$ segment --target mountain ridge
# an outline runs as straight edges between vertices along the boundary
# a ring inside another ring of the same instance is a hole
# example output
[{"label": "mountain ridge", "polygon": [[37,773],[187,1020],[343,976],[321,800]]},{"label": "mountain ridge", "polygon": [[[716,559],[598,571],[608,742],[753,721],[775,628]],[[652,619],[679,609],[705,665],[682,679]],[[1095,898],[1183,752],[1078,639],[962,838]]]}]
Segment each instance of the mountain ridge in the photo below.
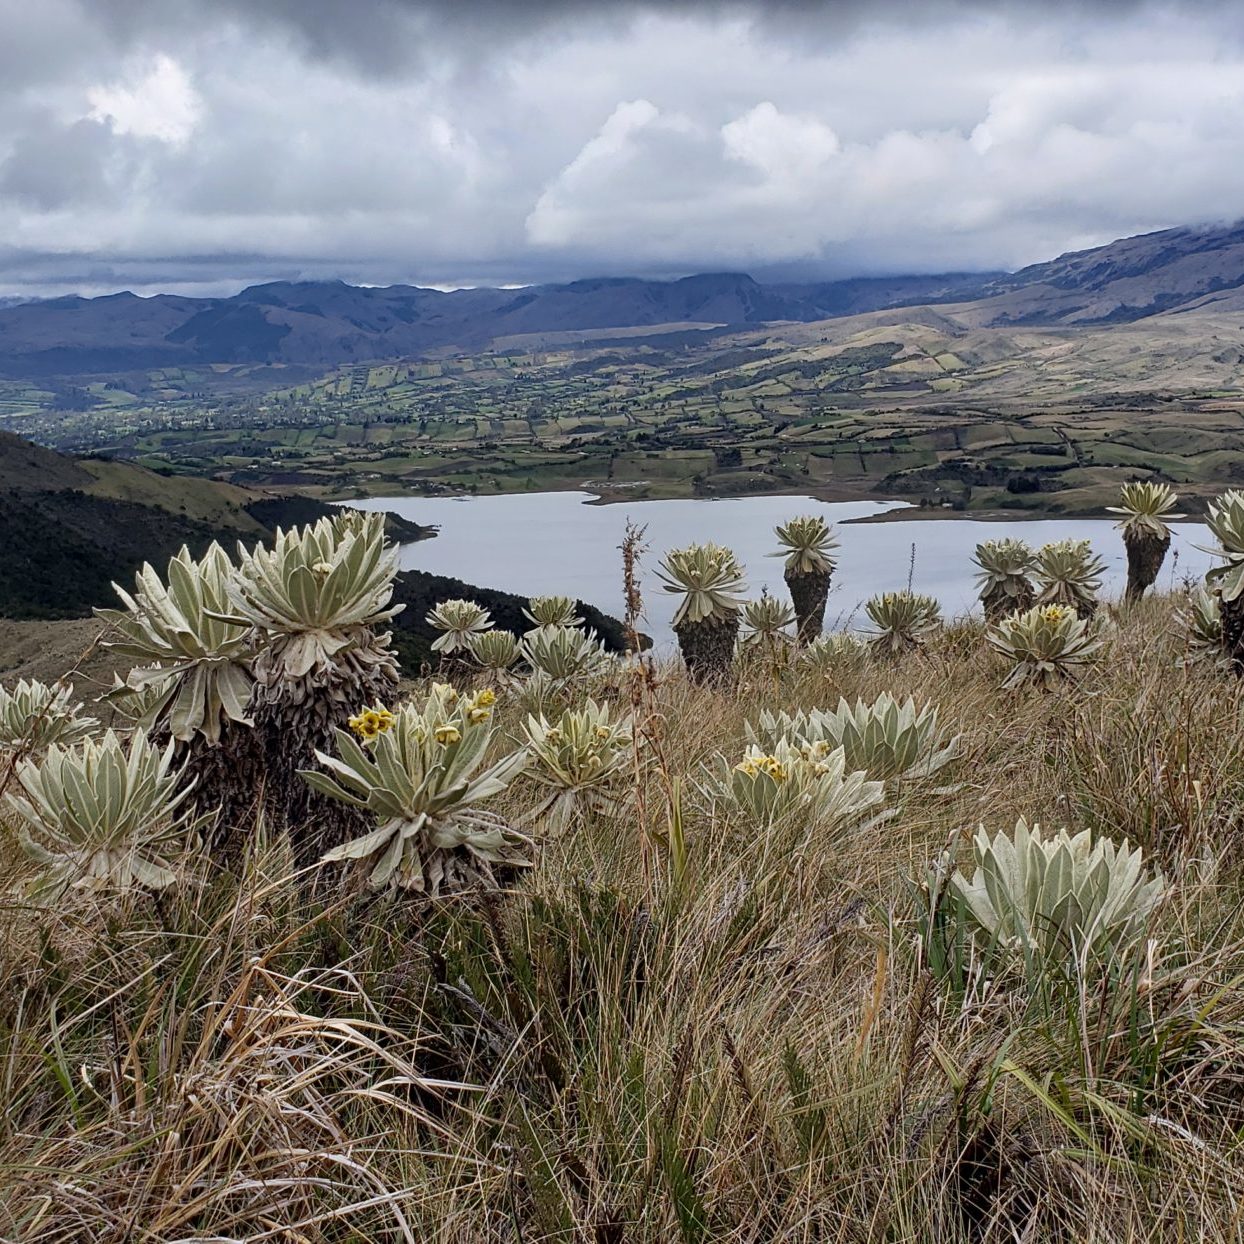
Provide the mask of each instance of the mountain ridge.
[{"label": "mountain ridge", "polygon": [[864,312],[951,304],[975,326],[1041,325],[1098,325],[1135,320],[1214,302],[1233,308],[1232,291],[1244,290],[1244,222],[1229,225],[1174,228],[1126,238],[1005,273],[967,273],[855,278],[815,282],[761,282],[741,271],[704,272],[663,282],[637,277],[595,276],[560,284],[447,291],[403,284],[382,287],[352,286],[343,281],[275,281],[249,287],[228,298],[195,298],[169,293],[144,298],[127,291],[91,299],[70,295],[0,307],[0,374],[18,378],[98,373],[164,366],[243,363],[325,365],[433,355],[449,351],[486,349],[495,341],[538,334],[609,329],[736,327],[786,321],[811,323]]}]

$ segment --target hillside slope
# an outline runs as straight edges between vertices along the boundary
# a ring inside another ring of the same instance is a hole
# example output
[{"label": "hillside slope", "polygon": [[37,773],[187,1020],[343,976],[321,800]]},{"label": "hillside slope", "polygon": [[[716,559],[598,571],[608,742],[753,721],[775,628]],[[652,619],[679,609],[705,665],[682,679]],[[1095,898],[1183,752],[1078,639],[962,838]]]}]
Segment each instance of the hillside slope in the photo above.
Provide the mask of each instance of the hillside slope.
[{"label": "hillside slope", "polygon": [[[88,616],[92,607],[110,601],[112,580],[127,580],[144,560],[159,564],[177,552],[183,544],[199,551],[214,539],[230,544],[240,539],[252,542],[269,536],[276,527],[311,521],[333,510],[322,502],[243,489],[210,480],[164,476],[129,463],[69,457],[0,431],[0,611],[0,616],[12,618],[68,618]],[[431,530],[390,515],[394,538],[411,541],[431,534]]]},{"label": "hillside slope", "polygon": [[[144,561],[160,567],[185,544],[198,555],[215,539],[230,547],[238,540],[252,544],[270,537],[276,528],[313,522],[335,509],[313,498],[275,496],[206,480],[167,478],[128,463],[70,458],[0,431],[0,619],[49,621],[89,618],[94,607],[116,603],[112,582],[127,584]],[[415,571],[399,574],[396,600],[407,607],[393,622],[395,645],[409,670],[436,659],[429,646],[436,633],[425,620],[430,609],[446,599],[467,596],[490,608],[496,625],[522,632],[527,626],[521,611],[530,603],[525,597],[473,586],[448,577]],[[612,651],[626,647],[621,624],[582,601],[579,610]],[[435,535],[435,530],[388,514],[390,537],[402,543]],[[4,650],[4,634],[17,635],[21,629],[0,632],[0,670],[26,659]],[[82,637],[71,628],[74,643]]]}]

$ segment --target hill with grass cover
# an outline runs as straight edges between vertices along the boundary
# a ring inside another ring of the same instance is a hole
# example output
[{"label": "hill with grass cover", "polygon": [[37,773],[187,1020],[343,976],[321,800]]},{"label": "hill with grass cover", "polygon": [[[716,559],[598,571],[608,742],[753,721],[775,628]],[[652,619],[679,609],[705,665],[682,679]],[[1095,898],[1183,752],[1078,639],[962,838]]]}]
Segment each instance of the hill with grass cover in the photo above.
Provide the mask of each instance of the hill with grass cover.
[{"label": "hill with grass cover", "polygon": [[[250,544],[269,538],[278,527],[306,526],[338,508],[308,497],[266,495],[209,480],[166,477],[132,464],[96,459],[74,459],[0,431],[0,617],[15,619],[70,619],[88,617],[94,607],[115,605],[114,581],[128,587],[136,570],[146,561],[160,569],[185,544],[197,557],[215,540],[230,548],[238,541]],[[405,662],[413,669],[433,658],[429,645],[436,633],[425,621],[428,610],[447,599],[470,596],[491,608],[498,626],[522,632],[527,598],[463,583],[457,579],[414,571],[399,575],[396,599],[408,606],[394,621],[395,642]],[[626,647],[621,623],[583,604],[580,610],[612,651]],[[390,538],[402,544],[433,536],[436,530],[392,514],[386,516]]]}]

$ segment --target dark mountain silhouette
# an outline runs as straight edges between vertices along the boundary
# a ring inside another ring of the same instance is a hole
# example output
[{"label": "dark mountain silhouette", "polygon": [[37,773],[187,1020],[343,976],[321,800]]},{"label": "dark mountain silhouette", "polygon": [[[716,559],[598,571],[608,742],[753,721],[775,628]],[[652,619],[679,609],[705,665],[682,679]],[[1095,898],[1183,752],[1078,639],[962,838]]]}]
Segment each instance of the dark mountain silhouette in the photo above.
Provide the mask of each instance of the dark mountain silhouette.
[{"label": "dark mountain silhouette", "polygon": [[1067,254],[988,282],[983,289],[988,323],[1097,324],[1132,321],[1174,310],[1191,310],[1229,300],[1233,308],[1239,300],[1238,292],[1225,301],[1219,295],[1244,288],[1244,222],[1227,226],[1171,229],[1118,240],[1096,248]]},{"label": "dark mountain silhouette", "polygon": [[1110,323],[1207,305],[1244,306],[1244,224],[1209,228],[1179,228],[1128,238],[1009,273],[863,278],[826,282],[761,284],[744,273],[708,273],[665,282],[635,278],[600,278],[517,289],[471,289],[447,292],[405,285],[369,289],[336,282],[278,282],[251,287],[230,298],[140,297],[127,293],[92,299],[66,297],[0,307],[0,374],[21,377],[82,374],[197,363],[277,363],[332,366],[345,362],[410,357],[447,349],[478,350],[500,339],[526,335],[692,325],[737,327],[776,321],[812,321],[897,307],[944,303],[971,304],[970,319],[981,325]]},{"label": "dark mountain silhouette", "polygon": [[[94,606],[117,605],[112,582],[130,586],[134,573],[146,560],[161,570],[184,543],[198,556],[216,539],[232,552],[236,540],[251,543],[271,537],[277,528],[311,523],[335,509],[312,498],[272,496],[200,479],[193,482],[198,504],[191,515],[180,502],[189,483],[183,479],[166,479],[131,463],[73,458],[0,431],[0,618],[49,620],[89,617]],[[394,643],[408,672],[438,660],[430,645],[437,633],[427,621],[427,612],[445,600],[466,596],[489,608],[496,624],[520,632],[528,628],[522,612],[531,602],[526,598],[418,570],[398,574],[394,600],[407,606],[392,621]],[[580,601],[577,609],[612,652],[625,650],[628,641],[621,622]],[[389,514],[389,537],[403,543],[432,536],[435,530]]]},{"label": "dark mountain silhouette", "polygon": [[169,295],[141,298],[129,293],[94,299],[65,297],[0,309],[0,374],[22,377],[100,373],[197,363],[283,363],[332,366],[345,362],[414,356],[447,348],[479,349],[500,338],[520,335],[692,324],[737,326],[784,320],[807,321],[912,302],[942,301],[980,283],[978,277],[954,276],[864,280],[803,285],[762,285],[743,273],[701,274],[669,282],[610,277],[513,290],[476,289],[447,292],[410,286],[364,288],[339,282],[273,283],[252,287],[226,299],[196,299]]}]

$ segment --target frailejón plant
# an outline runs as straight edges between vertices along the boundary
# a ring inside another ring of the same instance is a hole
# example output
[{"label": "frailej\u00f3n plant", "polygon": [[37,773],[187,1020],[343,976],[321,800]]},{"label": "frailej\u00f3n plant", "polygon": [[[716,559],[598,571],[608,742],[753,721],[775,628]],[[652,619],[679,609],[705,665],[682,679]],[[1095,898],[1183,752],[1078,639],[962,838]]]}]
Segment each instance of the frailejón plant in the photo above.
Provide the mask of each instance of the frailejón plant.
[{"label": "frailej\u00f3n plant", "polygon": [[1089,541],[1068,539],[1043,545],[1036,553],[1034,571],[1039,590],[1035,603],[1039,605],[1060,605],[1072,608],[1083,618],[1093,617],[1098,607],[1097,594],[1101,586],[1101,576],[1106,568],[1103,561],[1093,552]]},{"label": "frailej\u00f3n plant", "polygon": [[125,609],[96,609],[97,615],[111,625],[118,638],[105,640],[106,647],[143,664],[131,670],[124,682],[131,690],[151,690],[142,724],[158,735],[167,734],[182,744],[200,738],[209,746],[216,746],[230,723],[251,726],[248,710],[252,692],[252,627],[249,620],[227,621],[224,616],[230,609],[229,586],[235,571],[225,550],[214,542],[197,562],[185,547],[168,563],[166,581],[147,563],[137,574],[133,596],[114,584]]},{"label": "frailej\u00f3n plant", "polygon": [[673,626],[688,673],[697,682],[719,679],[728,674],[732,664],[745,588],[742,570],[733,553],[724,547],[712,543],[694,545],[668,552],[658,567],[664,590],[681,596],[673,620]]},{"label": "frailej\u00f3n plant", "polygon": [[829,590],[836,563],[833,552],[839,546],[829,524],[819,515],[797,517],[774,529],[782,549],[771,555],[785,558],[784,577],[789,589],[798,623],[798,637],[801,643],[809,643],[821,633]]},{"label": "frailej\u00f3n plant", "polygon": [[427,614],[426,622],[442,633],[431,643],[431,650],[447,656],[470,650],[470,640],[490,630],[493,625],[489,611],[475,602],[463,599],[451,599],[439,603]]},{"label": "frailej\u00f3n plant", "polygon": [[467,647],[471,656],[480,667],[494,675],[499,675],[512,668],[517,662],[521,654],[520,643],[516,636],[508,630],[492,630],[470,636]]},{"label": "frailej\u00f3n plant", "polygon": [[1218,595],[1199,586],[1189,596],[1186,606],[1177,615],[1182,622],[1188,650],[1182,660],[1183,665],[1210,664],[1225,667],[1229,664],[1224,650],[1221,605]]},{"label": "frailej\u00f3n plant", "polygon": [[793,608],[788,604],[766,594],[757,599],[744,604],[742,616],[742,630],[739,641],[741,649],[773,653],[794,642],[795,636],[789,630],[796,620]]},{"label": "frailej\u00f3n plant", "polygon": [[921,779],[938,772],[960,755],[961,736],[948,737],[939,722],[939,709],[931,703],[918,707],[911,697],[902,702],[885,692],[870,703],[859,699],[852,705],[843,697],[833,711],[814,709],[793,714],[763,711],[755,723],[747,723],[745,730],[750,743],[768,752],[784,739],[797,747],[819,747],[825,750],[844,749],[847,770],[864,770],[871,777],[881,779]]},{"label": "frailej\u00f3n plant", "polygon": [[719,761],[720,772],[711,792],[718,802],[738,807],[754,825],[768,825],[787,818],[797,818],[801,826],[820,831],[842,828],[859,821],[863,813],[883,802],[884,785],[860,771],[848,771],[843,749],[830,750],[823,745],[800,745],[781,739],[769,750],[749,745],[741,761],[733,764],[723,756]]},{"label": "frailej\u00f3n plant", "polygon": [[527,633],[520,643],[521,658],[535,673],[548,679],[556,690],[586,682],[610,669],[613,660],[593,631],[570,626],[556,627],[539,627]]},{"label": "frailej\u00f3n plant", "polygon": [[935,598],[909,591],[889,592],[872,597],[866,602],[865,609],[875,628],[868,637],[868,644],[875,655],[891,659],[923,647],[941,623],[940,607]]},{"label": "frailej\u00f3n plant", "polygon": [[866,654],[867,648],[863,640],[850,632],[838,632],[821,636],[802,648],[798,657],[799,665],[827,678],[858,666]]},{"label": "frailej\u00f3n plant", "polygon": [[42,756],[19,760],[15,774],[18,790],[5,793],[4,806],[17,825],[20,845],[42,868],[35,889],[40,895],[53,896],[69,887],[126,890],[138,886],[160,891],[176,881],[175,858],[207,821],[194,815],[186,803],[191,791],[173,761],[173,742],[161,749],[152,745],[143,729],[135,729],[127,744],[113,731],[69,745],[54,742]]},{"label": "frailej\u00f3n plant", "polygon": [[359,742],[346,730],[335,731],[335,754],[316,752],[321,770],[304,770],[300,776],[321,795],[366,813],[376,827],[324,853],[322,864],[355,862],[366,871],[368,887],[378,890],[391,887],[435,895],[500,884],[511,870],[528,865],[530,841],[501,817],[479,806],[504,791],[528,763],[525,752],[512,753],[484,768],[485,757],[494,734],[492,717],[495,694],[488,689],[467,697],[446,684],[435,684],[423,705],[404,704],[393,715],[392,724]]},{"label": "frailej\u00f3n plant", "polygon": [[993,622],[1012,613],[1021,612],[1031,607],[1035,599],[1036,589],[1031,574],[1035,555],[1026,541],[1010,538],[980,542],[976,547],[973,561],[979,570],[976,581],[979,595],[987,622]]},{"label": "frailej\u00f3n plant", "polygon": [[576,601],[568,597],[555,595],[530,597],[528,608],[523,609],[523,615],[532,623],[533,627],[566,627],[581,626],[585,620],[576,614]]},{"label": "frailej\u00f3n plant", "polygon": [[986,633],[990,646],[1007,658],[1011,664],[1002,686],[1009,689],[1025,685],[1048,687],[1064,679],[1073,678],[1094,658],[1102,645],[1100,633],[1096,626],[1077,615],[1074,609],[1064,605],[1043,605],[1003,618]]},{"label": "frailej\u00f3n plant", "polygon": [[16,758],[40,753],[54,743],[69,744],[93,732],[98,724],[96,718],[81,716],[82,704],[74,700],[72,686],[49,686],[36,680],[22,679],[10,691],[0,686],[0,761],[6,764]]},{"label": "frailej\u00f3n plant", "polygon": [[1209,506],[1206,524],[1219,543],[1218,553],[1224,560],[1224,565],[1216,567],[1206,575],[1206,584],[1219,597],[1223,650],[1231,669],[1237,673],[1244,673],[1244,492],[1230,489]]},{"label": "frailej\u00f3n plant", "polygon": [[1110,512],[1125,516],[1117,525],[1121,529],[1128,560],[1127,600],[1139,599],[1156,580],[1171,542],[1171,531],[1166,521],[1183,516],[1173,512],[1179,500],[1174,490],[1168,484],[1157,482],[1130,482],[1122,486],[1119,506],[1107,507]]},{"label": "frailej\u00f3n plant", "polygon": [[358,828],[361,819],[348,808],[321,800],[296,774],[318,750],[324,750],[358,705],[390,701],[397,684],[397,662],[386,633],[375,630],[403,608],[390,605],[397,568],[397,548],[386,543],[382,513],[342,514],[296,530],[279,531],[271,548],[239,549],[240,567],[228,586],[233,621],[253,626],[259,649],[252,668],[256,679],[250,710],[263,751],[268,816],[271,824],[290,833],[298,866],[306,867]]},{"label": "frailej\u00f3n plant", "polygon": [[991,838],[982,825],[973,842],[974,871],[970,878],[958,870],[950,877],[948,889],[982,949],[1015,954],[1037,969],[1056,964],[1081,964],[1122,959],[1134,951],[1145,936],[1151,914],[1166,888],[1161,874],[1146,871],[1142,851],[1103,837],[1094,842],[1090,832],[1043,834],[1039,825],[1030,826],[1021,818],[1012,833],[1000,832]]},{"label": "frailej\u00f3n plant", "polygon": [[568,709],[551,723],[542,714],[527,717],[524,734],[531,761],[526,775],[543,789],[544,797],[523,820],[541,823],[556,831],[585,815],[616,815],[623,806],[622,793],[632,760],[632,734],[629,721],[613,719],[606,705],[599,705],[589,698],[581,710]]}]

